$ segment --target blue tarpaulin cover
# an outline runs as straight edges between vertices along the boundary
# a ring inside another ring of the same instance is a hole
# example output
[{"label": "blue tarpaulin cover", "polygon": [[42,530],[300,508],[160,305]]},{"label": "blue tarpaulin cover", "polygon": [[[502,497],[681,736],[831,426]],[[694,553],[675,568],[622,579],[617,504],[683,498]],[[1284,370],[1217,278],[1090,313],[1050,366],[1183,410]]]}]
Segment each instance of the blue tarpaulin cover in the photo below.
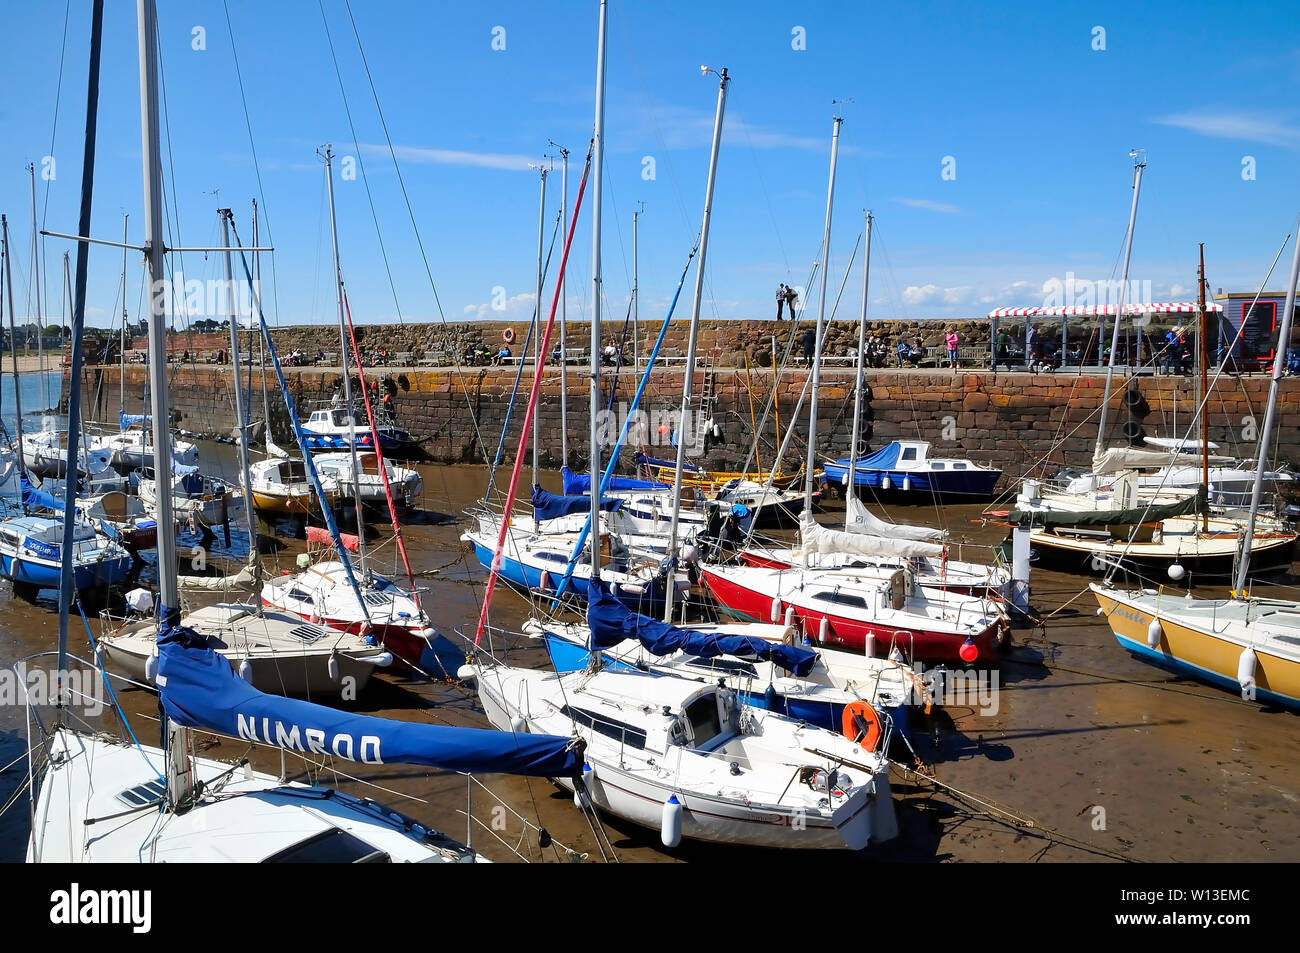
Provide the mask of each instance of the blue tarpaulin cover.
[{"label": "blue tarpaulin cover", "polygon": [[150,424],[152,419],[150,415],[129,415],[122,411],[119,412],[120,429],[124,431],[134,424]]},{"label": "blue tarpaulin cover", "polygon": [[749,660],[771,661],[798,677],[806,676],[814,666],[818,654],[812,650],[751,636],[700,632],[679,628],[656,619],[630,612],[611,595],[603,583],[598,580],[589,583],[587,616],[590,633],[589,649],[593,651],[614,646],[628,639],[637,639],[651,654],[664,657],[678,651],[700,658],[710,658],[727,655]]},{"label": "blue tarpaulin cover", "polygon": [[180,624],[179,610],[164,608],[158,632],[159,658],[157,685],[165,714],[179,724],[293,750],[326,754],[360,762],[422,764],[448,771],[471,773],[504,773],[546,777],[575,777],[582,771],[583,751],[573,738],[404,722],[346,712],[310,702],[264,694],[238,676],[227,659],[208,647],[202,636]]},{"label": "blue tarpaulin cover", "polygon": [[[592,503],[589,495],[573,496],[561,496],[550,493],[535,485],[532,491],[532,503],[535,509],[535,519],[546,520],[577,513],[588,513]],[[614,511],[620,508],[623,500],[606,498],[601,500],[601,509],[605,511]]]},{"label": "blue tarpaulin cover", "polygon": [[[889,443],[871,455],[859,458],[855,466],[855,470],[888,469],[895,467],[898,463],[901,447],[897,441]],[[835,462],[841,466],[848,467],[850,463],[849,458],[844,458]]]}]

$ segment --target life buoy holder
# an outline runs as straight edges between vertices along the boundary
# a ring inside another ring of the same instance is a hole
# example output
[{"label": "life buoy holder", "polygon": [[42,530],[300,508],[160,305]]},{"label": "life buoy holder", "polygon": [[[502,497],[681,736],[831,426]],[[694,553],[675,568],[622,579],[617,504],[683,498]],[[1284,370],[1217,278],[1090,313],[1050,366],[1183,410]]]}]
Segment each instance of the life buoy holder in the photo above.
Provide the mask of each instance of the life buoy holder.
[{"label": "life buoy holder", "polygon": [[848,739],[869,751],[874,751],[881,737],[882,729],[880,716],[871,704],[865,701],[859,700],[848,703],[844,708],[842,715],[842,734]]},{"label": "life buoy holder", "polygon": [[514,343],[515,339],[515,331],[511,328],[506,328],[503,333],[503,340],[508,344]]}]

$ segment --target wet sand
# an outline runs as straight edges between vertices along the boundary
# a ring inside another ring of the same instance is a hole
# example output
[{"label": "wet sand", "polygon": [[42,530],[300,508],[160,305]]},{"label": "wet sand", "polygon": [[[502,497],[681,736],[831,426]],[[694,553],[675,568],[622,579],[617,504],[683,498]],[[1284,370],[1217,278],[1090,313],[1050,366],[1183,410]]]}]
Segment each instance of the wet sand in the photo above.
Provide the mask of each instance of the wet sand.
[{"label": "wet sand", "polygon": [[[1034,604],[1047,626],[1015,629],[1013,648],[1000,663],[996,714],[970,706],[946,708],[917,750],[939,780],[1019,817],[1019,823],[895,771],[893,781],[903,833],[894,843],[862,853],[865,861],[1300,861],[1300,830],[1293,819],[1300,802],[1300,722],[1294,714],[1266,708],[1142,663],[1117,646],[1081,576],[1035,570],[1032,581]],[[484,775],[473,782],[416,766],[372,766],[341,763],[331,766],[381,786],[378,792],[325,768],[318,780],[384,802],[477,847],[494,860],[514,860],[513,848],[534,861],[567,859],[562,847],[599,861],[597,841],[569,795],[546,781]],[[483,494],[486,467],[426,467],[424,509],[406,524],[405,537],[435,620],[449,635],[458,627],[472,636],[485,576],[458,536],[470,523],[461,511]],[[474,694],[454,685],[415,681],[393,670],[376,676],[351,710],[429,723],[488,727]],[[32,605],[0,595],[0,665],[56,647],[57,620],[52,601]],[[606,817],[604,825],[620,861],[725,863],[746,852],[689,843],[671,852],[659,846],[658,834]],[[20,761],[0,776],[0,802],[7,801],[26,780],[24,707],[0,704],[0,765]],[[893,518],[937,526],[941,517],[957,539],[993,545],[1003,531],[972,522],[982,507],[894,507]],[[158,743],[157,698],[141,689],[120,694],[134,731],[146,743]],[[22,799],[0,818],[0,860],[21,860],[28,835],[27,801]],[[489,617],[492,625],[517,630],[529,608],[520,596],[502,587]],[[543,666],[546,654],[533,642],[520,638],[493,649],[514,664]],[[204,735],[199,749],[220,760],[242,757],[247,745]],[[493,812],[499,799],[555,839],[545,850],[508,810]],[[283,549],[268,558],[273,571],[290,568],[303,542],[282,539]],[[71,651],[84,657],[90,653],[82,620],[74,616],[69,627]],[[230,448],[204,443],[202,455],[233,475]],[[371,545],[379,571],[393,573],[397,556],[392,545]],[[279,772],[279,754],[257,750],[252,761],[260,769]],[[504,829],[467,828],[466,804],[485,825],[504,818]],[[308,780],[299,760],[289,756],[289,777]],[[1197,596],[1222,595],[1221,586],[1197,586]],[[831,524],[838,501],[831,501],[822,522]],[[545,474],[544,485],[558,490],[558,474]]]}]

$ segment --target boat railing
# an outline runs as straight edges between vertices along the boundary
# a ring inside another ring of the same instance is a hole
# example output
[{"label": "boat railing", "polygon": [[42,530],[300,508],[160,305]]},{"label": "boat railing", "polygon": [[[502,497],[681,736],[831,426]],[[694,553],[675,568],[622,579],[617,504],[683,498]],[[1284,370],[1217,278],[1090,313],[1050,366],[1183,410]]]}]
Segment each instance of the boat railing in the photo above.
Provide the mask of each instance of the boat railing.
[{"label": "boat railing", "polygon": [[[94,726],[83,713],[94,719],[107,711],[119,709],[112,683],[152,690],[151,686],[117,673],[108,671],[103,665],[72,654],[65,654],[66,667],[62,673],[54,672],[58,652],[46,651],[19,658],[11,666],[18,677],[18,684],[21,688],[29,726],[33,724],[42,738],[48,737],[56,723],[77,722],[84,730],[92,732],[109,730],[109,725]],[[51,660],[49,669],[34,667],[29,663],[44,659]],[[120,713],[117,719],[121,725],[127,725],[124,714]],[[29,728],[29,748],[33,747],[33,736]],[[54,686],[48,681],[52,677],[56,680]],[[99,694],[102,686],[107,695]]]}]

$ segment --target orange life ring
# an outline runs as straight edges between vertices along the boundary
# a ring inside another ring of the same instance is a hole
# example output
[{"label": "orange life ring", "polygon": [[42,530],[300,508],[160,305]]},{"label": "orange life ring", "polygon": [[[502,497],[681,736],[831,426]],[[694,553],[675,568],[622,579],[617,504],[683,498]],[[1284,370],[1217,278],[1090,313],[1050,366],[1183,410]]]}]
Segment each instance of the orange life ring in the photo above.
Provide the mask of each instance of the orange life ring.
[{"label": "orange life ring", "polygon": [[503,334],[504,341],[508,344],[514,343],[515,339],[515,333],[512,328],[506,328]]},{"label": "orange life ring", "polygon": [[882,730],[881,719],[872,705],[865,701],[852,701],[844,707],[842,715],[842,734],[851,741],[859,744],[868,751],[874,751],[880,739]]}]

